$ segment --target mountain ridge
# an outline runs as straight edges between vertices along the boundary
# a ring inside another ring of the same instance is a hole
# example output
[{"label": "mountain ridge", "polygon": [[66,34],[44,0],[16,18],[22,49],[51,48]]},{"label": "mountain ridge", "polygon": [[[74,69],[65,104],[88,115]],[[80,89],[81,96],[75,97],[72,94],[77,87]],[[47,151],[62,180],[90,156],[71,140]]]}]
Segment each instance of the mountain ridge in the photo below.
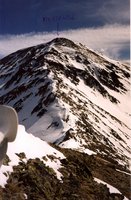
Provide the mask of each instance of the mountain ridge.
[{"label": "mountain ridge", "polygon": [[[110,63],[102,57],[81,45],[79,46],[70,40],[62,38],[57,38],[46,44],[39,45],[36,47],[31,47],[17,52],[12,55],[14,66],[7,67],[11,61],[7,63],[6,69],[9,73],[6,72],[6,77],[12,74],[12,75],[2,88],[7,93],[1,96],[0,103],[11,104],[17,111],[19,115],[20,123],[24,124],[30,133],[35,130],[34,134],[41,138],[50,142],[54,142],[65,135],[61,134],[67,125],[66,132],[76,126],[84,128],[86,132],[90,134],[91,129],[95,136],[97,130],[99,133],[98,126],[99,128],[97,121],[101,122],[105,125],[102,121],[103,119],[102,115],[106,114],[114,124],[113,120],[129,132],[130,127],[128,122],[128,127],[122,120],[118,109],[116,109],[116,105],[120,106],[120,99],[115,97],[114,93],[124,96],[127,91],[129,86],[129,81],[128,79],[130,75],[128,71],[123,69],[121,65],[116,63]],[[109,106],[116,110],[115,115],[108,111],[103,104],[101,108],[101,100],[106,105],[109,101]],[[96,128],[94,128],[86,113],[91,113],[96,122]],[[118,135],[113,126],[110,129],[111,136],[113,134],[122,141],[123,141],[119,133]],[[75,109],[69,113],[71,113],[70,120],[66,106]],[[53,132],[52,138],[56,134],[55,138],[52,140],[47,136]],[[76,117],[77,113],[73,113],[75,110],[81,113]],[[100,99],[99,103],[96,103],[97,97]],[[124,76],[125,84],[121,81]],[[43,122],[46,127],[43,131]],[[38,126],[42,126],[41,129],[37,130]],[[0,61],[4,63],[5,58]],[[125,113],[124,117],[129,119]],[[12,86],[13,90],[8,91]],[[22,105],[25,101],[25,108]],[[124,137],[128,137],[126,132]],[[30,102],[33,97],[33,101],[31,104]],[[74,99],[70,99],[72,95]],[[93,106],[95,109],[91,110]],[[121,135],[123,131],[121,128]],[[89,109],[86,108],[90,105]],[[16,103],[10,103],[14,101]],[[74,104],[72,107],[72,101]],[[65,122],[69,120],[69,123]],[[57,126],[59,130],[57,132]],[[81,52],[83,47],[83,52]],[[3,76],[1,72],[1,77]],[[76,124],[81,124],[80,126]],[[16,100],[18,96],[18,100]],[[30,115],[26,113],[30,113]]]},{"label": "mountain ridge", "polygon": [[19,116],[19,123],[24,125],[28,132],[41,139],[59,146],[59,148],[70,149],[92,156],[97,156],[115,165],[122,171],[129,172],[130,149],[130,132],[131,128],[130,123],[130,68],[126,65],[103,56],[89,49],[81,44],[77,44],[65,38],[56,38],[50,42],[18,51],[0,60],[0,104],[7,104],[15,108]]}]

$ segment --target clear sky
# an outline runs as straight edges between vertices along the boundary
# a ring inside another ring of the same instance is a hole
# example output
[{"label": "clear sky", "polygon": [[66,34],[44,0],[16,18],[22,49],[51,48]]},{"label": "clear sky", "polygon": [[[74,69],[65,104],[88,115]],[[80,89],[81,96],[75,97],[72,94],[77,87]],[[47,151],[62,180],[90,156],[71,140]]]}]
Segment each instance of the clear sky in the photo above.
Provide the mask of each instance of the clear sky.
[{"label": "clear sky", "polygon": [[[56,32],[53,37],[57,37],[58,35],[62,36],[63,32],[68,30],[68,37],[69,35],[69,30],[72,35],[71,36],[72,39],[74,34],[75,41],[80,31],[84,30],[83,31],[84,36],[86,45],[98,50],[102,49],[106,52],[113,57],[113,55],[109,49],[107,45],[112,46],[108,44],[110,40],[111,43],[116,43],[115,50],[116,48],[114,57],[129,60],[129,34],[130,12],[130,0],[0,0],[0,45],[5,45],[1,42],[7,39],[9,43],[10,40],[15,38],[16,43],[16,37],[18,38],[20,35],[27,37],[31,34],[39,36],[44,34],[45,32],[50,34]],[[7,47],[0,46],[0,55],[5,55],[1,50]],[[83,41],[79,34],[78,40],[79,39]],[[103,44],[102,41],[102,36],[103,38]],[[64,33],[66,37],[66,33],[64,32]],[[108,37],[105,35],[108,34]],[[90,43],[93,42],[93,45]]]}]

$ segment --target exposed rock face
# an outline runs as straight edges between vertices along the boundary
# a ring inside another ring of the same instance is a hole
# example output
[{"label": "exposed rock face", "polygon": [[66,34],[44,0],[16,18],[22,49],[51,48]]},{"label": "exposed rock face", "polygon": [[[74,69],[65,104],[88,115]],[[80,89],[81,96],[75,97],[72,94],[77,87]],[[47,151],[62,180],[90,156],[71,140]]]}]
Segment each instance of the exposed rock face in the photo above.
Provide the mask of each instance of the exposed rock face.
[{"label": "exposed rock face", "polygon": [[[56,38],[50,42],[18,51],[0,60],[0,104],[7,104],[13,106],[18,112],[20,123],[24,125],[29,132],[47,142],[55,143],[61,147],[74,149],[80,152],[92,153],[114,165],[122,170],[129,170],[130,146],[130,133],[131,129],[130,120],[130,97],[129,93],[130,87],[130,71],[128,66],[100,55],[80,44],[77,44],[65,38]],[[122,197],[112,197],[109,199],[121,199]],[[98,178],[103,179],[104,175],[99,175]],[[75,196],[71,199],[81,199]]]}]

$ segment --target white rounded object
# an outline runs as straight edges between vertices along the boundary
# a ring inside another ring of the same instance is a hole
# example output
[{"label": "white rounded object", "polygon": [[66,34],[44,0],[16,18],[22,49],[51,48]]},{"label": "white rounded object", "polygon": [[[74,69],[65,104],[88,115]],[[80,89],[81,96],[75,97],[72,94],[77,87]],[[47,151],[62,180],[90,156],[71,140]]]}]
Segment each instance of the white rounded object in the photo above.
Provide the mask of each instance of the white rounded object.
[{"label": "white rounded object", "polygon": [[16,112],[12,107],[3,105],[0,105],[0,166],[2,165],[2,161],[6,155],[8,144],[8,142],[13,142],[15,140],[17,132],[18,124],[18,117]]},{"label": "white rounded object", "polygon": [[9,142],[13,142],[15,140],[17,132],[18,124],[18,117],[16,112],[12,107],[3,105],[0,105],[0,142],[5,138],[7,138],[8,143]]}]

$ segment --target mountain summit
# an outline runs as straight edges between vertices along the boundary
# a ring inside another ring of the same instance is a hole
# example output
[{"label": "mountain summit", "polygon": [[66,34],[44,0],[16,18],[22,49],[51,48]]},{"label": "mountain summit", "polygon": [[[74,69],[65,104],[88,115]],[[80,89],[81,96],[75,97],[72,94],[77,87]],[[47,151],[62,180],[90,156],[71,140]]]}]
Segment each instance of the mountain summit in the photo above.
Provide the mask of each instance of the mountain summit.
[{"label": "mountain summit", "polygon": [[130,71],[129,66],[113,60],[97,53],[81,44],[77,44],[70,40],[63,38],[57,38],[49,42],[20,50],[0,60],[0,104],[6,104],[15,108],[19,116],[19,123],[25,126],[26,130],[42,140],[49,142],[64,148],[63,151],[71,149],[77,152],[100,157],[110,163],[113,163],[121,167],[122,170],[129,170],[130,146],[130,133],[131,129],[130,116],[130,107],[129,103],[130,99]]}]

